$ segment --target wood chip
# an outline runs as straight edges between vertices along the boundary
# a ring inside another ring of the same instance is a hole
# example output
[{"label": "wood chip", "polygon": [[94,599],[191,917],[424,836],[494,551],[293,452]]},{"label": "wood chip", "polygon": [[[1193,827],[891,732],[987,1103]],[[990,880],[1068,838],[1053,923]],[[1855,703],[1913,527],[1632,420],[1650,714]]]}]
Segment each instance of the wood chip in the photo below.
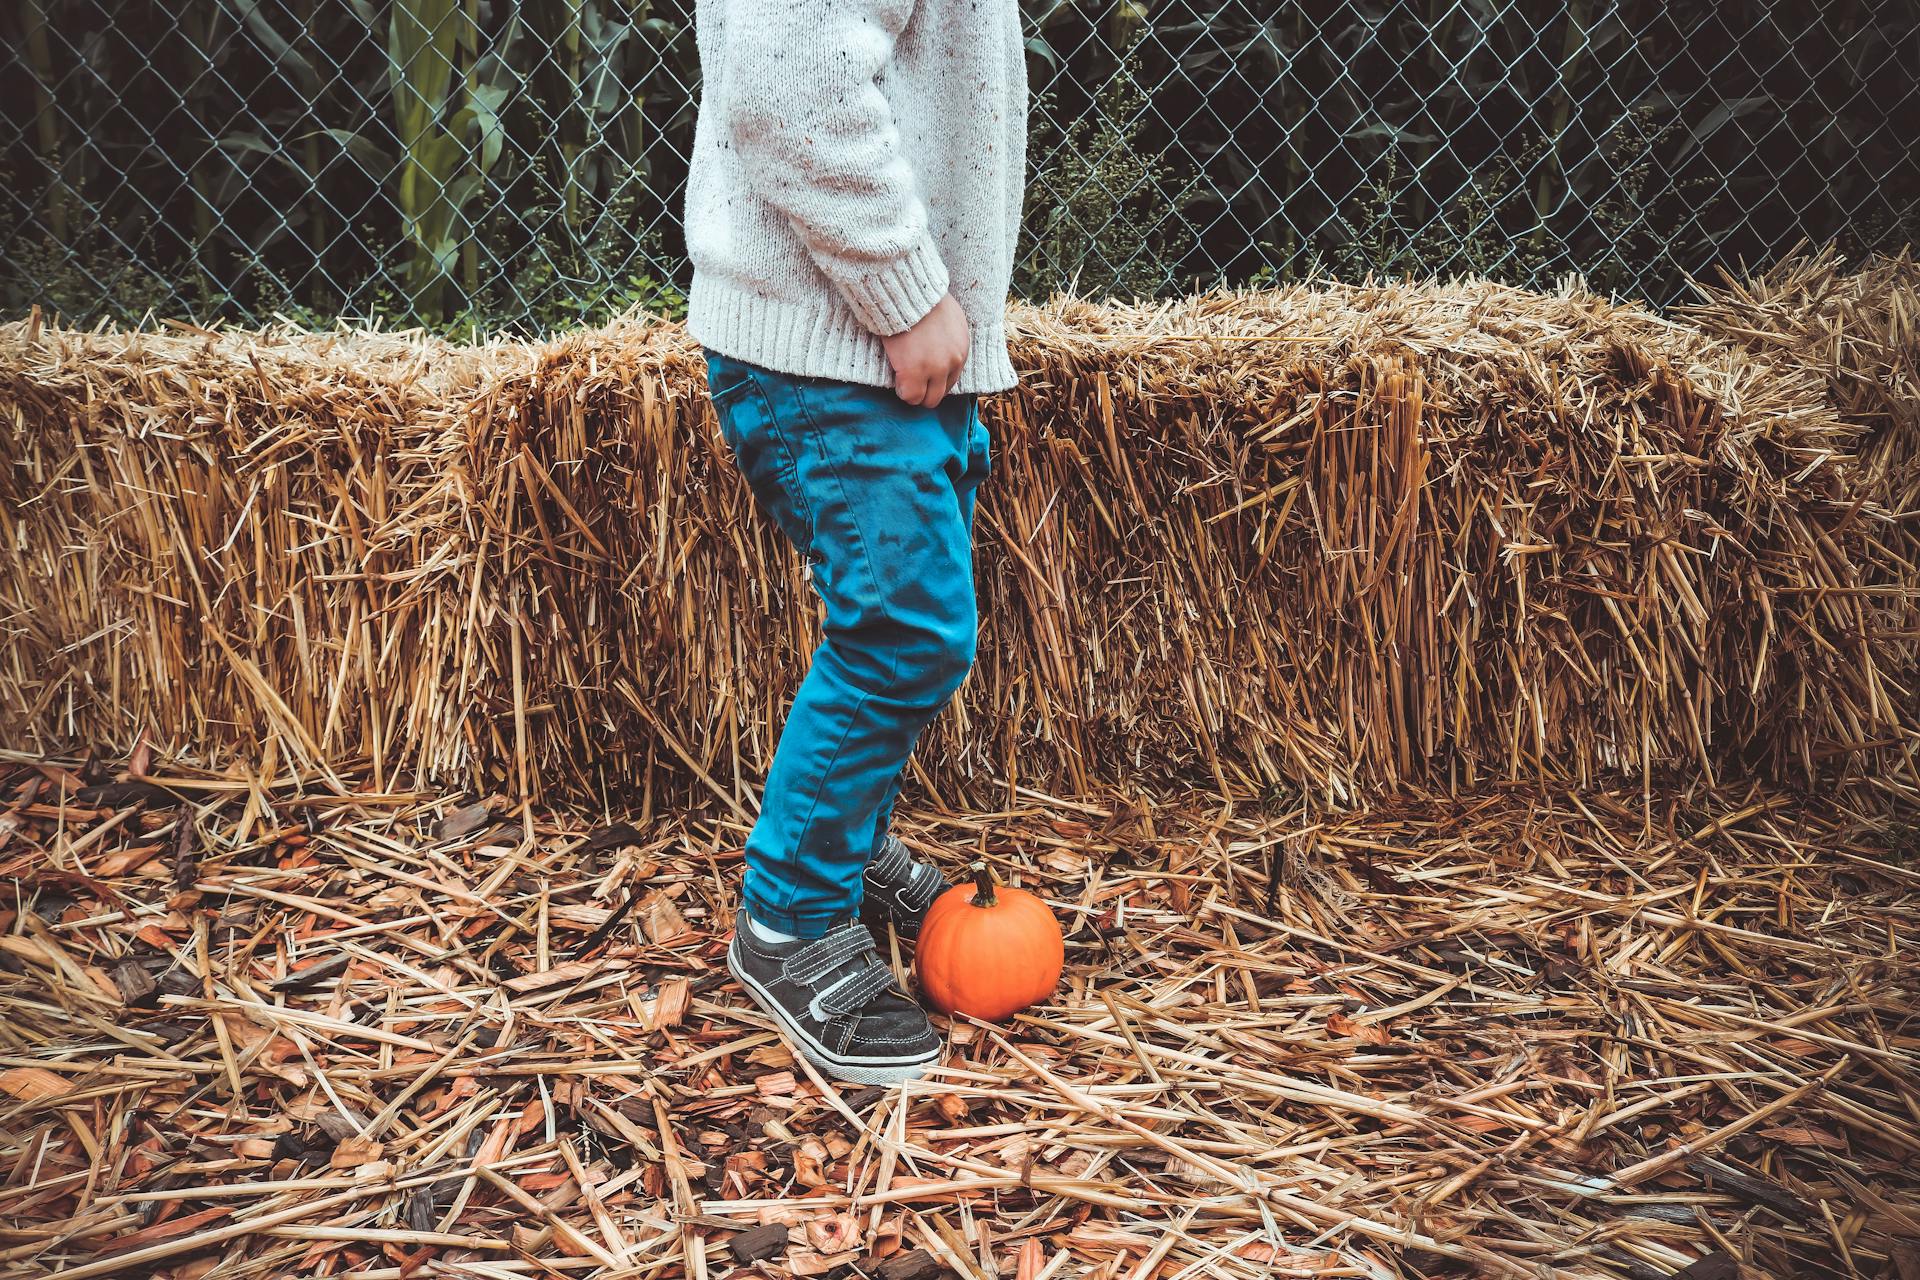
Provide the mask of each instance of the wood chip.
[{"label": "wood chip", "polygon": [[789,1248],[789,1228],[783,1223],[771,1223],[738,1233],[728,1243],[728,1249],[735,1261],[743,1265],[782,1256]]}]

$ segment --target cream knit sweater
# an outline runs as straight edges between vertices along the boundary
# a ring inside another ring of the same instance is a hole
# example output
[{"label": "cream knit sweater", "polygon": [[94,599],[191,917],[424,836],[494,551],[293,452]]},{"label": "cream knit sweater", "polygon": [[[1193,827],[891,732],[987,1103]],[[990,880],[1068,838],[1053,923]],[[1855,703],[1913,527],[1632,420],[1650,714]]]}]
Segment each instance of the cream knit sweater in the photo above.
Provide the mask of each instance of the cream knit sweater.
[{"label": "cream knit sweater", "polygon": [[684,220],[694,274],[687,324],[698,341],[724,354],[784,372],[885,386],[893,380],[880,338],[908,329],[950,291],[967,316],[973,342],[955,390],[985,393],[1017,382],[1005,345],[1004,316],[1024,183],[1027,89],[1018,0],[696,0],[696,32],[702,82]]}]

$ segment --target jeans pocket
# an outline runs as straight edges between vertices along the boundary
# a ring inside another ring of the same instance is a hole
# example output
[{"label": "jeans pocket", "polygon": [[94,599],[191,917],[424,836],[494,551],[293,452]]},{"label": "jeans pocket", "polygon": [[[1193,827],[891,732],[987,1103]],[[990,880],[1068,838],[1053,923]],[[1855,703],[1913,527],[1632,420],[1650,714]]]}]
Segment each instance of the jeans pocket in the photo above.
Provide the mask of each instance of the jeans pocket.
[{"label": "jeans pocket", "polygon": [[724,387],[709,389],[709,399],[717,408],[734,402],[748,394],[754,389],[754,377],[749,374]]},{"label": "jeans pocket", "polygon": [[754,390],[756,383],[755,372],[751,367],[703,347],[703,355],[706,363],[709,400],[717,408],[736,401]]},{"label": "jeans pocket", "polygon": [[795,455],[762,375],[750,369],[731,367],[735,362],[710,360],[710,371],[726,383],[711,396],[722,433],[758,504],[802,554],[811,554],[815,520],[799,477]]},{"label": "jeans pocket", "polygon": [[967,467],[969,472],[983,481],[991,471],[991,437],[980,411],[980,399],[976,395],[969,405],[969,417]]}]

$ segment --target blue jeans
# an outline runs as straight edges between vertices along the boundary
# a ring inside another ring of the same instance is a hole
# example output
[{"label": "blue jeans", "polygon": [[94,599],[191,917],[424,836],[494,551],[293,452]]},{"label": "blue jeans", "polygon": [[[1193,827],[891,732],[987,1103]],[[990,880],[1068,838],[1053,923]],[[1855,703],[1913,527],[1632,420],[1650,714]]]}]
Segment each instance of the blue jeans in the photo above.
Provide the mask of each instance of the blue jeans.
[{"label": "blue jeans", "polygon": [[974,493],[989,471],[989,442],[974,395],[946,396],[934,410],[906,404],[890,389],[779,373],[707,350],[708,383],[722,431],[760,507],[810,562],[812,583],[825,608],[823,637],[788,714],[765,784],[761,811],[746,845],[745,901],[755,920],[800,937],[816,937],[858,913],[865,865],[885,835],[903,768],[920,733],[957,690],[975,658],[977,624],[971,541]]}]

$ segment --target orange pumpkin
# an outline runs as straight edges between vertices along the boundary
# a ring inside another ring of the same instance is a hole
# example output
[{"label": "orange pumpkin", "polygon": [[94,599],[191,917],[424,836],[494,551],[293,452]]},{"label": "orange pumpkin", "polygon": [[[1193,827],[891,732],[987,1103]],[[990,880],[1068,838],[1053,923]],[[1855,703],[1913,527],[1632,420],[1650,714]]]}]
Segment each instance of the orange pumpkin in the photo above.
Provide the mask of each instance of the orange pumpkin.
[{"label": "orange pumpkin", "polygon": [[921,987],[932,1005],[942,1012],[999,1021],[1049,997],[1057,987],[1065,958],[1062,932],[1052,912],[1038,896],[1020,889],[996,885],[984,863],[973,864],[974,884],[950,887],[933,904],[923,924],[917,945],[917,965]]}]

